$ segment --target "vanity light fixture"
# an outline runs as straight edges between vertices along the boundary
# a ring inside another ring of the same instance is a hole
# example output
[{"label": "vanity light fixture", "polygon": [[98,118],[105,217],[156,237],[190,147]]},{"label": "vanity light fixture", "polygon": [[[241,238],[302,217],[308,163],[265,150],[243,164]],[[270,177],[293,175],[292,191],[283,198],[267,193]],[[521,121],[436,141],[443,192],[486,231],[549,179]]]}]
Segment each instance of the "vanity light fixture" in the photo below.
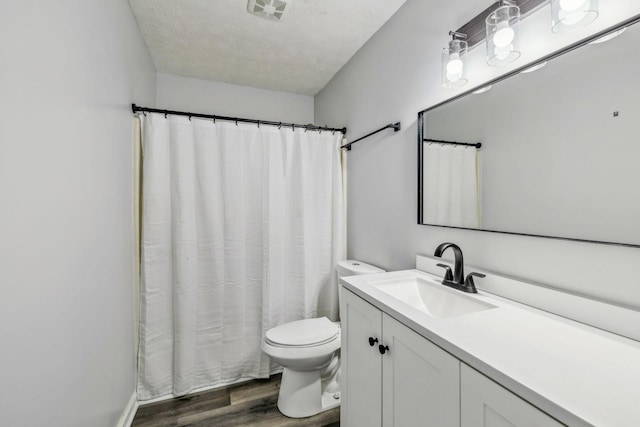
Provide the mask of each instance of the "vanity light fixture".
[{"label": "vanity light fixture", "polygon": [[614,31],[601,37],[590,42],[589,44],[599,44],[610,40],[618,36],[623,33],[626,29],[628,27],[623,27],[623,28],[616,31]]},{"label": "vanity light fixture", "polygon": [[480,94],[489,91],[492,87],[492,85],[488,85],[472,92],[474,94]]},{"label": "vanity light fixture", "polygon": [[555,33],[566,33],[574,31],[584,27],[592,23],[599,16],[598,0],[551,0],[552,30]]},{"label": "vanity light fixture", "polygon": [[468,47],[466,40],[466,34],[450,31],[449,35],[453,38],[442,51],[442,87],[449,88],[461,87],[467,83],[465,61],[465,57]]},{"label": "vanity light fixture", "polygon": [[538,64],[537,64],[525,69],[526,70],[521,71],[521,73],[530,73],[539,70],[545,66],[547,65],[547,61],[545,61]]},{"label": "vanity light fixture", "polygon": [[488,65],[493,66],[507,65],[513,62],[519,58],[521,54],[519,47],[519,33],[520,9],[512,0],[500,0],[498,8],[489,14],[486,18],[486,35],[487,61]]}]

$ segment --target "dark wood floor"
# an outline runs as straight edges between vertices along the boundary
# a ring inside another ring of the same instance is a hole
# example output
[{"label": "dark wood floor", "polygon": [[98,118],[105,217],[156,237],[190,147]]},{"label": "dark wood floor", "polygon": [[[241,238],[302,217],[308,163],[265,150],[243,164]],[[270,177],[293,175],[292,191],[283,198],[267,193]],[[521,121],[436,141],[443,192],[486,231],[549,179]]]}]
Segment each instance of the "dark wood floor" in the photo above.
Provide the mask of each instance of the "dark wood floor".
[{"label": "dark wood floor", "polygon": [[216,427],[237,426],[268,427],[277,426],[290,427],[301,426],[324,427],[336,427],[340,425],[339,420],[340,416],[339,407],[308,418],[294,419],[283,416],[278,410],[276,405],[280,381],[280,375],[276,375],[267,380],[257,380],[223,389],[195,394],[171,400],[140,406],[132,423],[132,427]]}]

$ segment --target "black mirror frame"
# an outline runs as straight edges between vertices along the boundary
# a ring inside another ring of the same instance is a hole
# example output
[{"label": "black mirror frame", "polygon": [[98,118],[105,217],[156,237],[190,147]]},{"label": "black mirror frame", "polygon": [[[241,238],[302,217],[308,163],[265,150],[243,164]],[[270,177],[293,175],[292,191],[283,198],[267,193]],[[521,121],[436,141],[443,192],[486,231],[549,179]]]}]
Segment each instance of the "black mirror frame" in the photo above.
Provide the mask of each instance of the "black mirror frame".
[{"label": "black mirror frame", "polygon": [[423,162],[424,118],[424,114],[432,110],[461,98],[483,87],[495,84],[518,74],[524,70],[546,61],[548,61],[582,47],[603,36],[616,31],[622,28],[627,27],[640,22],[640,15],[637,15],[611,27],[594,34],[587,38],[552,53],[533,62],[520,67],[491,81],[486,82],[463,93],[432,106],[418,112],[417,121],[417,224],[437,227],[514,235],[562,240],[637,248],[640,248],[640,244],[635,244],[604,241],[524,233],[474,228],[450,226],[431,224],[424,224],[422,221],[424,209],[423,204]]}]

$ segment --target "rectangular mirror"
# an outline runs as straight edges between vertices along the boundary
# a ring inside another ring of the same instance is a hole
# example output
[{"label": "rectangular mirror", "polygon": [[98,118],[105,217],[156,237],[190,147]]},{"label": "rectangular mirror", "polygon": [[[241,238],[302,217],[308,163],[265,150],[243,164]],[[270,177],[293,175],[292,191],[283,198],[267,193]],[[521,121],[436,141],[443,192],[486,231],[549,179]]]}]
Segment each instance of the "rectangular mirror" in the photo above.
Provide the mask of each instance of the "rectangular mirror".
[{"label": "rectangular mirror", "polygon": [[617,38],[601,43],[581,43],[549,57],[545,66],[533,72],[515,72],[489,83],[491,89],[481,93],[470,92],[418,113],[418,223],[428,225],[557,238],[640,247],[640,25],[630,25]]}]

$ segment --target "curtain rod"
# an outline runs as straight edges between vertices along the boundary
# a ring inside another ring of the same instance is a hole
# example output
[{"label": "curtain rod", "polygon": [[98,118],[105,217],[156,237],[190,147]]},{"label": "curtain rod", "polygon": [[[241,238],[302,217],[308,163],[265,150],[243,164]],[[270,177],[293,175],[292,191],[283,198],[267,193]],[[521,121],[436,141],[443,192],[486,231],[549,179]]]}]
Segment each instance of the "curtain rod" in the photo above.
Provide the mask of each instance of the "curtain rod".
[{"label": "curtain rod", "polygon": [[186,116],[190,119],[193,117],[211,119],[215,122],[217,120],[237,122],[258,124],[258,128],[261,124],[266,125],[290,128],[303,128],[307,131],[320,131],[339,132],[346,135],[347,130],[346,126],[340,129],[311,125],[312,124],[307,125],[252,119],[215,115],[167,110],[144,107],[137,106],[136,104],[132,104],[132,110],[134,114],[139,112],[146,113],[146,112],[164,114],[165,116],[169,115]]},{"label": "curtain rod", "polygon": [[393,128],[395,132],[399,131],[401,128],[401,122],[398,122],[393,124],[389,124],[381,128],[366,135],[346,144],[340,147],[341,148],[346,148],[349,152],[351,149],[351,145],[371,136],[389,128]]},{"label": "curtain rod", "polygon": [[477,143],[466,143],[451,141],[428,139],[424,138],[423,141],[426,142],[436,143],[443,144],[457,145],[468,146],[472,146],[479,149],[482,145],[483,144],[479,142]]}]

